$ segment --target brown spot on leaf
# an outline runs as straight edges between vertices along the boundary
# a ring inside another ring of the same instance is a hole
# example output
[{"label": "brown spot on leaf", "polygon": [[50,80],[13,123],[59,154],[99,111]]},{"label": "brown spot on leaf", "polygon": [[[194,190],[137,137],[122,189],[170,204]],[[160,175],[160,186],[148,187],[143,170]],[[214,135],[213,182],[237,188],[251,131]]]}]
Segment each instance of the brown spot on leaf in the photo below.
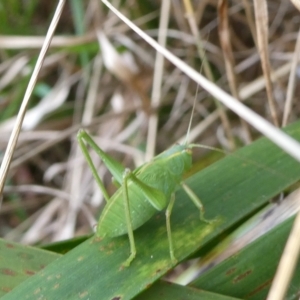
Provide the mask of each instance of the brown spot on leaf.
[{"label": "brown spot on leaf", "polygon": [[225,274],[228,275],[230,275],[235,272],[236,268],[232,268],[228,270],[228,272],[227,270]]},{"label": "brown spot on leaf", "polygon": [[34,255],[28,254],[30,253],[21,252],[19,254],[18,252],[18,257],[23,258],[21,259],[26,259],[26,260],[34,258]]},{"label": "brown spot on leaf", "polygon": [[2,268],[1,270],[0,268],[0,272],[5,275],[11,276],[15,276],[16,274],[17,273],[12,270],[7,268]]},{"label": "brown spot on leaf", "polygon": [[253,272],[250,270],[247,271],[241,274],[235,278],[234,277],[233,283],[236,283],[245,278],[250,274]]},{"label": "brown spot on leaf", "polygon": [[269,287],[273,279],[270,279],[268,280],[264,283],[260,285],[255,289],[249,293],[246,297],[247,298],[248,298],[252,297],[260,292],[266,288]]},{"label": "brown spot on leaf", "polygon": [[58,289],[60,285],[59,283],[56,283],[53,288],[54,289]]},{"label": "brown spot on leaf", "polygon": [[7,293],[11,291],[12,289],[8,287],[1,287],[1,290],[5,293]]},{"label": "brown spot on leaf", "polygon": [[102,240],[102,238],[97,236],[95,236],[93,240],[92,238],[92,243],[95,243],[103,241]]},{"label": "brown spot on leaf", "polygon": [[110,249],[115,247],[115,242],[111,241],[113,242],[110,242],[108,245],[109,250]]},{"label": "brown spot on leaf", "polygon": [[120,297],[115,297],[110,300],[120,300],[122,298]]},{"label": "brown spot on leaf", "polygon": [[16,247],[12,244],[8,243],[6,245],[7,248],[14,248]]},{"label": "brown spot on leaf", "polygon": [[41,288],[38,288],[34,290],[34,293],[35,295],[41,292]]},{"label": "brown spot on leaf", "polygon": [[25,272],[26,274],[31,276],[35,274],[35,271],[29,270],[25,270]]},{"label": "brown spot on leaf", "polygon": [[87,292],[89,291],[85,291],[80,293],[79,294],[79,298],[81,298],[81,299],[86,297],[86,295],[87,297],[89,293]]}]

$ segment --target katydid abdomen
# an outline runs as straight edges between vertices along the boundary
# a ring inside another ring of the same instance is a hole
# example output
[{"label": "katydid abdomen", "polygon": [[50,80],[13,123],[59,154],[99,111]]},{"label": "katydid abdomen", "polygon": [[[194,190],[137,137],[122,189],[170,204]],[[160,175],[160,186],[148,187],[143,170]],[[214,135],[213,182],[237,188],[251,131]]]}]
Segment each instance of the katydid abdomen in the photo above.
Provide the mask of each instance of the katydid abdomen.
[{"label": "katydid abdomen", "polygon": [[[148,221],[159,210],[164,209],[169,202],[172,194],[175,190],[177,185],[181,182],[185,166],[183,156],[190,155],[186,153],[185,149],[178,146],[174,146],[181,149],[171,155],[167,155],[163,153],[152,161],[143,165],[134,171],[133,175],[148,186],[157,189],[163,193],[166,201],[160,208],[155,208],[144,195],[139,186],[130,180],[128,182],[128,194],[130,213],[132,225],[132,230],[136,229]],[[122,235],[127,233],[127,223],[124,211],[124,200],[121,186],[110,199],[102,213],[97,228],[97,235],[102,237],[106,236],[113,237]]]},{"label": "katydid abdomen", "polygon": [[[127,233],[128,231],[125,214],[124,213],[124,202],[121,187],[111,198],[107,204],[102,212],[97,226],[97,230],[96,234],[101,237],[107,236],[112,237],[119,236]],[[149,220],[157,211],[140,192],[137,187],[129,187],[129,201],[130,213],[132,224],[133,231],[134,230],[139,227]]]}]

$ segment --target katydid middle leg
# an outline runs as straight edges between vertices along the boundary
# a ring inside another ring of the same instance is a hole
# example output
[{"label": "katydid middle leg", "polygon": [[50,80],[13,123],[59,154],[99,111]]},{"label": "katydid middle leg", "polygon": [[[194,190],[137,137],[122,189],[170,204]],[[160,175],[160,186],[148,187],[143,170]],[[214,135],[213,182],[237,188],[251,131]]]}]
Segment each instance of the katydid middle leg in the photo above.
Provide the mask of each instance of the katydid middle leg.
[{"label": "katydid middle leg", "polygon": [[198,196],[194,193],[190,187],[184,183],[181,183],[181,185],[191,200],[199,210],[200,212],[200,220],[201,220],[209,224],[213,222],[209,220],[207,220],[204,216],[204,207],[201,201]]},{"label": "katydid middle leg", "polygon": [[166,225],[168,238],[170,255],[171,259],[173,263],[176,263],[177,261],[174,254],[174,249],[172,235],[170,221],[171,213],[174,205],[175,199],[175,195],[174,192],[171,196],[171,198],[166,210]]},{"label": "katydid middle leg", "polygon": [[124,203],[124,209],[126,218],[127,228],[130,246],[130,254],[129,258],[125,261],[123,265],[126,267],[129,266],[133,259],[135,258],[136,254],[136,250],[133,232],[133,230],[130,212],[130,207],[128,193],[128,180],[130,176],[131,172],[129,169],[125,169],[124,173],[123,174],[123,182],[122,187]]},{"label": "katydid middle leg", "polygon": [[[170,255],[172,262],[176,263],[177,261],[174,254],[174,250],[173,241],[170,222],[170,218],[173,207],[175,200],[175,195],[174,192],[171,196],[171,198],[166,210],[166,223],[168,239],[169,243]],[[182,186],[185,191],[189,197],[199,210],[200,212],[200,219],[205,222],[210,224],[213,221],[207,220],[204,216],[204,207],[201,201],[195,193],[186,184],[182,183],[181,184]]]}]

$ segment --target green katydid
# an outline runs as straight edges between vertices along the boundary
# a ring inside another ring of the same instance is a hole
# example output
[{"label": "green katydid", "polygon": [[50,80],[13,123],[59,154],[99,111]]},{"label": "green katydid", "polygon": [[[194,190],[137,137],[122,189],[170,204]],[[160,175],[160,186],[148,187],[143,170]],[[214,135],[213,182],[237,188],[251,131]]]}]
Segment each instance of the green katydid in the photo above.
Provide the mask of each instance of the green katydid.
[{"label": "green katydid", "polygon": [[[135,170],[131,171],[125,168],[118,162],[108,155],[98,146],[87,132],[80,130],[77,136],[79,144],[87,161],[95,179],[105,198],[107,203],[100,217],[97,227],[96,234],[101,237],[114,237],[123,235],[127,233],[129,237],[130,247],[130,255],[123,265],[128,267],[136,255],[136,250],[133,231],[148,221],[156,213],[166,208],[166,221],[168,241],[171,260],[175,263],[176,259],[174,254],[174,250],[170,222],[170,218],[175,199],[175,189],[180,184],[189,197],[200,211],[200,220],[210,223],[204,217],[204,208],[199,198],[182,180],[183,174],[192,167],[192,148],[199,146],[194,144],[175,145],[157,156],[149,162],[143,164]],[[118,184],[119,188],[110,198],[92,160],[88,151],[86,144],[90,146],[100,157],[111,173],[114,181]]]}]

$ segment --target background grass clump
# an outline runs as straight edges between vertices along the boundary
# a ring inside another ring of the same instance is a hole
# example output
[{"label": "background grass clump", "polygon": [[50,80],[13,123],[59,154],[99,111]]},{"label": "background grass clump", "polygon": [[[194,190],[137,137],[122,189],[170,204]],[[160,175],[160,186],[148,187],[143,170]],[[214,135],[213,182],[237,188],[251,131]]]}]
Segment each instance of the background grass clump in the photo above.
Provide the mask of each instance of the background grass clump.
[{"label": "background grass clump", "polygon": [[[163,213],[137,231],[138,256],[132,267],[120,271],[120,263],[128,254],[127,236],[102,242],[89,238],[105,203],[77,144],[76,134],[81,127],[88,130],[100,147],[124,165],[133,169],[186,137],[194,102],[195,108],[189,138],[192,142],[220,148],[229,153],[242,149],[216,163],[223,155],[203,149],[194,150],[194,167],[185,177],[203,202],[208,216],[222,221],[208,229],[198,221],[195,211],[182,192],[178,191],[172,222],[180,262],[192,257],[204,257],[203,262],[195,264],[180,276],[175,270],[168,278],[175,283],[192,283],[193,287],[166,286],[162,281],[140,297],[149,299],[164,291],[167,298],[182,293],[200,297],[200,288],[205,290],[207,299],[234,299],[262,299],[266,297],[298,206],[297,198],[299,174],[297,162],[268,141],[260,138],[261,134],[220,103],[167,60],[157,57],[157,53],[100,1],[67,0],[33,91],[6,180],[0,212],[0,234],[5,265],[0,263],[3,299],[14,299],[26,291],[28,298],[33,299],[43,293],[47,299],[73,299],[77,295],[97,300],[97,293],[105,288],[100,299],[131,299],[175,267],[168,260]],[[299,141],[298,68],[298,33],[300,21],[299,10],[289,1],[188,1],[112,1],[114,6],[151,37],[158,41],[183,61],[277,127],[285,127],[288,134]],[[5,0],[0,6],[0,154],[3,158],[21,104],[56,6],[56,2],[30,0],[25,2]],[[106,167],[92,154],[109,193],[115,190]],[[297,299],[299,270],[298,266],[288,292],[289,299]],[[240,233],[253,228],[253,223],[259,223],[258,227],[239,240]],[[35,294],[45,275],[50,280]],[[87,270],[96,266],[94,270],[79,284]],[[74,271],[72,288],[67,275]],[[261,253],[269,253],[273,264]],[[273,253],[271,244],[280,241]],[[258,238],[262,232],[269,230],[265,237]],[[130,280],[136,282],[136,287],[129,287]],[[16,276],[14,281],[7,280],[7,276]],[[237,251],[241,251],[238,257],[230,256]],[[269,204],[284,199],[280,204]],[[271,216],[266,223],[265,215]],[[215,266],[205,273],[209,266]]]}]

